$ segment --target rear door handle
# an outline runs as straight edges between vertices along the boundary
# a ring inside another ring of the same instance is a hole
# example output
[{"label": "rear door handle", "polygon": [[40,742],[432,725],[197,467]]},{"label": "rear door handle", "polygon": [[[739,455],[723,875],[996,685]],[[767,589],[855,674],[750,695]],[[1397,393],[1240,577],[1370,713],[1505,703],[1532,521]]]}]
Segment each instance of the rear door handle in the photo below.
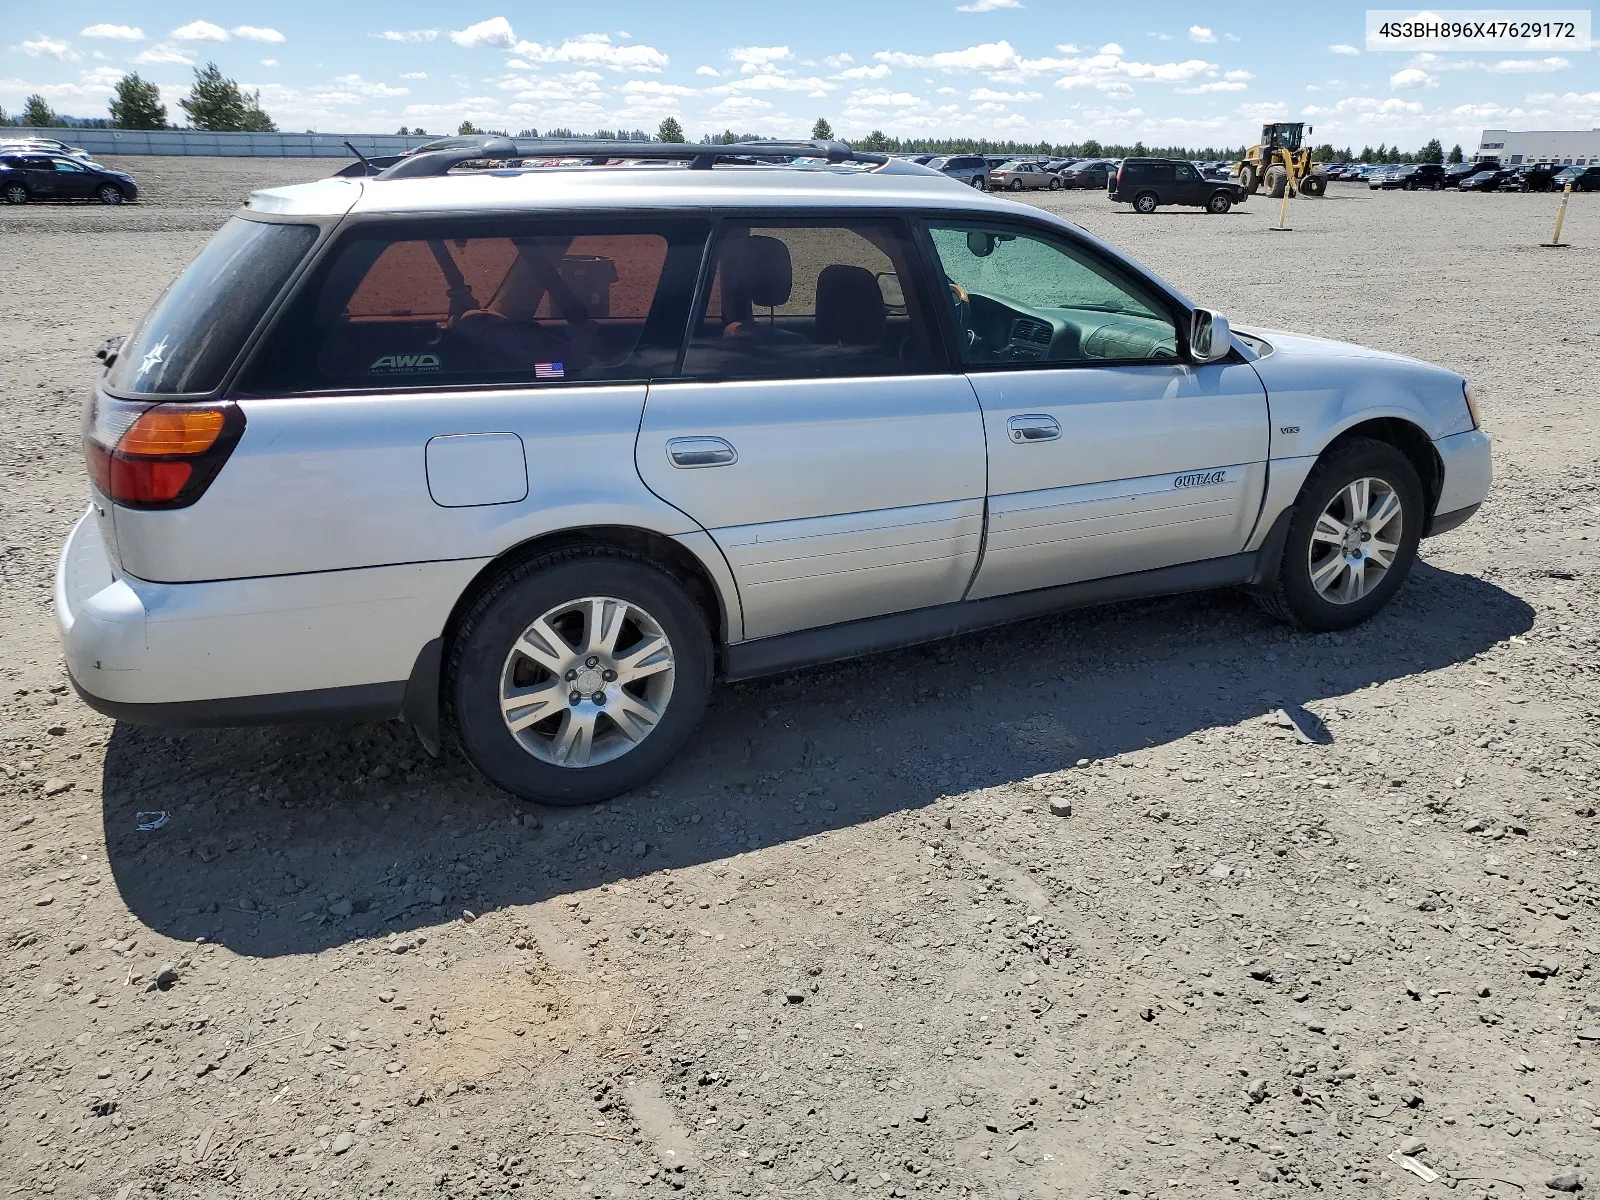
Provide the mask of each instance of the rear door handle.
[{"label": "rear door handle", "polygon": [[669,461],[677,468],[689,469],[730,465],[737,462],[738,456],[734,447],[723,438],[711,436],[669,438],[666,448]]},{"label": "rear door handle", "polygon": [[1042,414],[1029,414],[1011,417],[1008,422],[1008,430],[1010,441],[1018,444],[1047,441],[1059,439],[1061,435],[1060,425],[1053,417]]}]

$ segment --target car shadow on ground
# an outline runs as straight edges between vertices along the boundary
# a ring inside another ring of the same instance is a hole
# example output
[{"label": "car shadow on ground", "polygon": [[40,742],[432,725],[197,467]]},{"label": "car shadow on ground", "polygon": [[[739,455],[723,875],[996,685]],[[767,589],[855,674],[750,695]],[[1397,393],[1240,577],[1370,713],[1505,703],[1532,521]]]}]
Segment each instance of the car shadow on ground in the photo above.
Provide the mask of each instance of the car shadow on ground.
[{"label": "car shadow on ground", "polygon": [[1531,627],[1534,609],[1494,583],[1421,565],[1395,602],[1369,624],[1344,634],[1311,636],[1272,623],[1236,592],[1180,597],[1068,613],[926,646],[720,689],[693,742],[649,788],[590,808],[565,810],[530,807],[489,786],[452,753],[431,761],[401,724],[168,732],[118,724],[107,747],[102,781],[105,834],[114,880],[132,913],[150,929],[181,939],[201,937],[258,957],[313,952],[363,938],[413,930],[666,870],[703,864],[930,804],[940,798],[1249,721],[1284,704],[1313,704],[1375,684],[1460,663]]}]

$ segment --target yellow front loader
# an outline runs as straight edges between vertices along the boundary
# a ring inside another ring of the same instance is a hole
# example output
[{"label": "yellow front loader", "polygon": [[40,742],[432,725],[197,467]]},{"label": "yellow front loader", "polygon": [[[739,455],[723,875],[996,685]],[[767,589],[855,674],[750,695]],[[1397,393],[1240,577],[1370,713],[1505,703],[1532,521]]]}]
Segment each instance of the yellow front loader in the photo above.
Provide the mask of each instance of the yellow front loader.
[{"label": "yellow front loader", "polygon": [[1325,195],[1327,184],[1326,175],[1321,165],[1312,163],[1310,145],[1304,143],[1303,135],[1312,132],[1304,123],[1285,123],[1264,124],[1260,142],[1247,150],[1243,161],[1236,164],[1233,173],[1238,183],[1251,193],[1259,192],[1264,187],[1271,198],[1282,198],[1285,194],[1318,197]]}]

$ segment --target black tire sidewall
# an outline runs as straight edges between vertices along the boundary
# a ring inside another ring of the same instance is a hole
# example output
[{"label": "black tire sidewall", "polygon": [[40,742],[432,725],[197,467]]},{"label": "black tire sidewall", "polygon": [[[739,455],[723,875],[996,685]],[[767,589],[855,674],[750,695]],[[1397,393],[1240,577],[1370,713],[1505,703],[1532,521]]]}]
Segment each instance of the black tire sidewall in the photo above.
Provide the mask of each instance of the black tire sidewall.
[{"label": "black tire sidewall", "polygon": [[1210,200],[1207,207],[1209,212],[1215,215],[1224,215],[1231,209],[1231,198],[1221,193],[1216,193]]},{"label": "black tire sidewall", "polygon": [[1136,211],[1147,215],[1154,212],[1158,205],[1158,199],[1153,193],[1142,193],[1135,196],[1133,204]]},{"label": "black tire sidewall", "polygon": [[[122,204],[125,198],[122,190],[115,185],[107,184],[100,187],[96,194],[103,204],[116,205]],[[108,193],[114,194],[115,199],[107,199]]]},{"label": "black tire sidewall", "polygon": [[[6,188],[4,196],[5,203],[12,205],[19,205],[27,203],[30,197],[25,187],[14,185]],[[13,195],[19,195],[20,199],[13,199]]]},{"label": "black tire sidewall", "polygon": [[[1315,467],[1297,502],[1285,542],[1281,567],[1283,594],[1295,616],[1305,627],[1316,632],[1346,629],[1367,620],[1386,605],[1403,584],[1415,562],[1425,512],[1424,490],[1413,465],[1400,451],[1383,443],[1363,441]],[[1362,477],[1380,478],[1394,487],[1402,503],[1402,534],[1396,559],[1383,580],[1367,596],[1349,604],[1337,604],[1320,597],[1311,581],[1308,557],[1311,536],[1318,518],[1336,494],[1352,481]]]},{"label": "black tire sidewall", "polygon": [[[702,715],[711,688],[713,652],[710,635],[699,607],[673,577],[643,562],[597,554],[513,574],[506,585],[489,589],[463,620],[446,685],[448,706],[460,748],[477,770],[496,785],[529,801],[554,805],[579,805],[597,802],[639,786],[664,767],[688,739]],[[511,645],[533,620],[561,603],[597,594],[636,603],[660,623],[673,648],[676,672],[668,708],[657,727],[635,748],[611,762],[589,768],[563,768],[543,762],[524,750],[505,726],[499,703],[500,674]]]}]

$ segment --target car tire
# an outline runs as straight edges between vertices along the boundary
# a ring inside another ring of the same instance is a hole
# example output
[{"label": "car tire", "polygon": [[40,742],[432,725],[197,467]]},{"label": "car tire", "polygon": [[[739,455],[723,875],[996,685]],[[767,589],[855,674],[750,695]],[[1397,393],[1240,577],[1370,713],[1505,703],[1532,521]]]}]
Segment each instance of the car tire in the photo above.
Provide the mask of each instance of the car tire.
[{"label": "car tire", "polygon": [[983,176],[974,176],[970,182],[972,187],[981,191],[986,189],[986,182]]},{"label": "car tire", "polygon": [[30,198],[27,188],[18,182],[6,186],[4,193],[5,203],[13,206],[26,204]]},{"label": "car tire", "polygon": [[1154,192],[1141,192],[1135,196],[1132,203],[1135,211],[1145,215],[1153,214],[1158,206],[1158,198]]},{"label": "car tire", "polygon": [[1057,178],[1052,178],[1048,184],[1048,190],[1053,191],[1060,190],[1062,186],[1061,181]]},{"label": "car tire", "polygon": [[1206,207],[1207,211],[1215,215],[1223,215],[1230,211],[1232,204],[1232,199],[1227,193],[1218,191],[1209,198]]},{"label": "car tire", "polygon": [[[680,581],[643,557],[625,550],[597,545],[552,551],[527,560],[499,575],[475,598],[460,621],[448,651],[443,697],[453,737],[470,763],[492,783],[528,801],[559,806],[591,804],[638,787],[663,768],[691,736],[705,708],[713,679],[713,643],[705,614]],[[637,659],[647,643],[663,648]],[[579,703],[562,703],[563,696],[583,695]],[[512,706],[518,697],[528,702],[519,710]],[[537,697],[553,691],[546,706]],[[572,765],[580,754],[588,765]]]},{"label": "car tire", "polygon": [[1019,192],[1024,189],[1021,179],[1012,179],[1007,186],[1007,190],[1014,192]]},{"label": "car tire", "polygon": [[122,189],[113,184],[105,184],[98,189],[96,194],[102,204],[114,206],[123,204],[126,198]]},{"label": "car tire", "polygon": [[1443,186],[1442,182],[1438,180],[1435,180],[1432,185],[1432,190],[1437,191],[1442,190]]},{"label": "car tire", "polygon": [[[1393,598],[1414,564],[1425,514],[1424,489],[1413,464],[1390,443],[1356,437],[1329,452],[1313,469],[1302,489],[1290,518],[1276,578],[1255,597],[1263,609],[1283,622],[1318,633],[1344,629],[1368,620]],[[1393,547],[1384,566],[1385,552],[1372,547],[1375,541]],[[1362,522],[1375,520],[1375,527],[1357,539]],[[1332,536],[1342,528],[1352,540],[1348,543],[1335,541]],[[1367,508],[1349,520],[1363,494]],[[1376,580],[1367,578],[1368,571],[1378,571]],[[1391,502],[1396,508],[1385,517]]]}]

